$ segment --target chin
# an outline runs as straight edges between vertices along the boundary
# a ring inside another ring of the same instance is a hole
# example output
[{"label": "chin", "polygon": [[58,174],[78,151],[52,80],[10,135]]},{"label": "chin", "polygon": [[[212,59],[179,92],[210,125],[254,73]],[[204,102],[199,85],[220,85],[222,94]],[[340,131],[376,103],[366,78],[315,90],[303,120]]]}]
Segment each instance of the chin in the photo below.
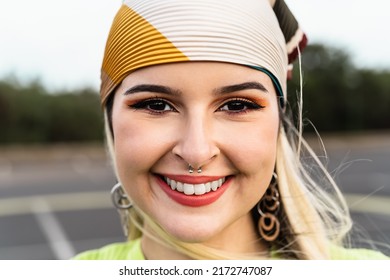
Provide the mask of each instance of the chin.
[{"label": "chin", "polygon": [[217,234],[217,230],[204,225],[203,223],[203,226],[195,226],[197,225],[179,227],[175,224],[172,228],[170,227],[165,228],[165,231],[172,236],[178,240],[182,242],[191,243],[202,243],[207,241]]},{"label": "chin", "polygon": [[204,235],[194,235],[193,232],[184,232],[186,233],[181,232],[179,233],[171,233],[171,235],[181,242],[190,243],[202,243],[206,242],[211,239],[211,236],[213,235],[202,234]]}]

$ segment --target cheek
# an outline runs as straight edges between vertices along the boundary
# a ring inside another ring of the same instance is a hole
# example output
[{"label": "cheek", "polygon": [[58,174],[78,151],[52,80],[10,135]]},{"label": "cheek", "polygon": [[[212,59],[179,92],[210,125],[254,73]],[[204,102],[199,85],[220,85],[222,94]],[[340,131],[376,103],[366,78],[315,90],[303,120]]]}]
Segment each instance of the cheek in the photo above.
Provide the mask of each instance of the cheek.
[{"label": "cheek", "polygon": [[143,122],[133,118],[118,118],[113,121],[114,141],[114,150],[116,167],[118,176],[131,200],[135,203],[142,209],[149,209],[147,202],[152,201],[154,196],[150,186],[150,172],[154,165],[167,149],[161,143],[165,142],[157,135],[161,134],[161,127],[153,125],[148,122]]},{"label": "cheek", "polygon": [[274,168],[276,157],[276,153],[278,130],[278,121],[271,121],[266,124],[258,123],[253,123],[238,128],[225,137],[225,150],[227,155],[231,160],[232,164],[238,169],[244,173],[252,173],[257,172],[260,170]]},{"label": "cheek", "polygon": [[114,122],[113,128],[115,137],[114,140],[115,158],[119,174],[125,175],[121,179],[132,177],[136,173],[142,172],[149,170],[159,156],[161,156],[166,145],[162,144],[167,141],[162,137],[163,133],[163,127],[154,124],[149,122],[142,121],[135,119],[125,118],[121,119],[117,118]]}]

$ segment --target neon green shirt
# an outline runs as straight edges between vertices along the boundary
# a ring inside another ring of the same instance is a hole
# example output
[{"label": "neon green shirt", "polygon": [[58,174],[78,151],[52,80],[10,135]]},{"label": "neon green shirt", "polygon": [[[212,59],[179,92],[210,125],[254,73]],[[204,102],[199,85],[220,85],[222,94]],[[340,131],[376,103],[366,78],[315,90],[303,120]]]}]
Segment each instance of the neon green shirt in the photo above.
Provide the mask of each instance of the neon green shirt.
[{"label": "neon green shirt", "polygon": [[[114,243],[106,246],[99,249],[88,251],[81,253],[72,259],[79,260],[143,260],[145,259],[141,249],[141,239],[137,239],[132,241],[120,243]],[[379,252],[367,249],[347,249],[339,247],[331,246],[331,259],[334,260],[390,260],[390,258]]]}]

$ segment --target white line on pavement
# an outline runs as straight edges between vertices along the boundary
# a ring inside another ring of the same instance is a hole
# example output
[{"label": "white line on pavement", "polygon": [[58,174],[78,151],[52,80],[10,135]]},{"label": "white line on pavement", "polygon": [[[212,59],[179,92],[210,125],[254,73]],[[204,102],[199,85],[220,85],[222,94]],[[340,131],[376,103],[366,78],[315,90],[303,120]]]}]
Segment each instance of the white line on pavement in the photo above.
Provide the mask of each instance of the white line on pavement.
[{"label": "white line on pavement", "polygon": [[349,194],[345,196],[351,212],[369,213],[386,215],[390,215],[390,197],[386,196],[380,196],[378,195],[374,196],[370,196],[358,194]]},{"label": "white line on pavement", "polygon": [[0,216],[22,215],[31,213],[31,204],[38,199],[44,199],[49,205],[51,210],[56,212],[59,211],[71,211],[95,209],[102,209],[113,208],[110,198],[109,192],[100,191],[102,192],[87,192],[73,193],[57,194],[38,196],[30,196],[0,199]]},{"label": "white line on pavement", "polygon": [[60,223],[53,213],[45,199],[41,198],[39,199],[35,199],[32,204],[32,211],[42,231],[48,242],[48,243],[56,258],[56,259],[63,260],[69,259],[77,253],[73,246],[69,239],[68,239],[64,230]]}]

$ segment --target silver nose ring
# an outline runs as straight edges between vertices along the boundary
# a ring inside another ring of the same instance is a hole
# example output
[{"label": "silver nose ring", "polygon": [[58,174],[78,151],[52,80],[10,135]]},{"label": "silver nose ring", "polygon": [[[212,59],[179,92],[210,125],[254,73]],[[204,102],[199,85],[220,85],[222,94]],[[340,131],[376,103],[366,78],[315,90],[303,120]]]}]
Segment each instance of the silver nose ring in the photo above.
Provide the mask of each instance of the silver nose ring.
[{"label": "silver nose ring", "polygon": [[[188,171],[191,175],[194,171],[194,169],[190,163],[188,166]],[[201,173],[202,172],[202,168],[200,166],[197,170],[197,173]]]}]

